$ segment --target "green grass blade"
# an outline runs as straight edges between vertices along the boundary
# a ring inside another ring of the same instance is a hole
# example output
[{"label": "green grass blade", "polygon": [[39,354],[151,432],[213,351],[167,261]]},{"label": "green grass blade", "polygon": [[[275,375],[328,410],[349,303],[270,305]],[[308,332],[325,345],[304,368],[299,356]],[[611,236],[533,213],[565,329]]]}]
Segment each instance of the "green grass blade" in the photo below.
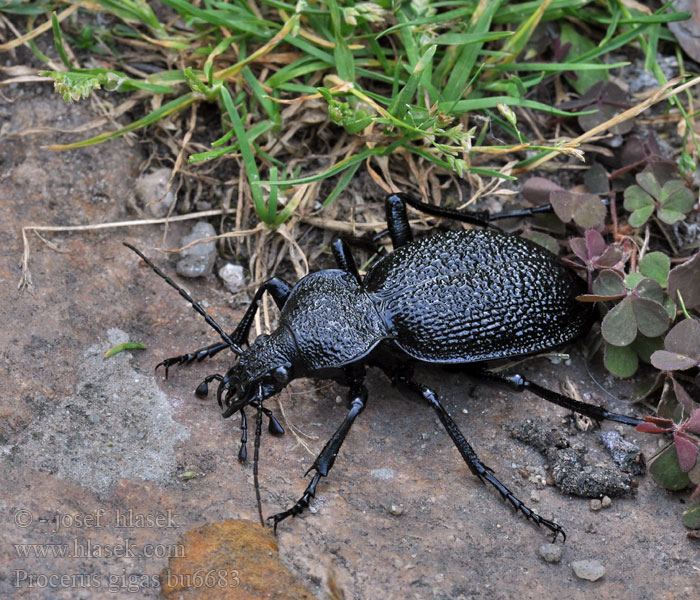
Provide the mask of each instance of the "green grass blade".
[{"label": "green grass blade", "polygon": [[[452,32],[441,35],[430,41],[432,44],[441,45],[453,45],[457,46],[480,43],[511,37],[513,32],[504,31],[502,32],[468,33],[462,33]],[[506,56],[510,55],[508,52]]]},{"label": "green grass blade", "polygon": [[198,99],[196,95],[190,92],[179,97],[169,102],[158,109],[122,128],[116,131],[111,132],[107,132],[91,138],[70,144],[65,144],[51,145],[43,148],[57,151],[70,150],[95,145],[121,136],[131,131],[134,131],[154,123],[161,119],[187,107]]},{"label": "green grass blade", "polygon": [[273,123],[274,122],[278,127],[281,123],[281,116],[279,106],[279,104],[270,99],[263,87],[248,66],[243,68],[242,72],[243,78],[250,87],[253,92],[253,95]]},{"label": "green grass blade", "polygon": [[322,207],[324,208],[334,201],[344,190],[351,181],[356,172],[360,166],[362,162],[357,162],[352,165],[345,171],[336,184],[331,192],[323,202]]},{"label": "green grass blade", "polygon": [[549,114],[568,117],[577,116],[584,114],[588,114],[595,111],[590,111],[570,112],[557,109],[546,104],[535,101],[505,96],[495,96],[493,97],[461,100],[455,103],[451,103],[444,102],[439,104],[439,110],[449,111],[454,116],[460,116],[469,112],[492,108],[496,108],[499,103],[509,106],[521,106],[534,109]]},{"label": "green grass blade", "polygon": [[220,99],[231,121],[239,146],[241,155],[253,198],[255,208],[259,219],[264,222],[269,224],[267,220],[267,208],[263,199],[259,173],[250,142],[245,128],[228,89],[224,84],[220,88]]},{"label": "green grass blade", "polygon": [[[470,78],[478,56],[484,43],[480,42],[463,46],[456,59],[454,66],[450,71],[447,83],[443,91],[443,98],[448,101],[458,100],[464,92],[466,83]],[[479,4],[470,24],[469,33],[486,33],[490,28],[493,16],[501,4],[501,0],[490,0],[485,2],[482,0]]]},{"label": "green grass blade", "polygon": [[432,44],[421,57],[416,64],[406,84],[394,98],[387,111],[400,120],[406,113],[409,105],[412,101],[415,95],[420,81],[427,66],[431,63],[437,47]]},{"label": "green grass blade", "polygon": [[331,19],[335,45],[334,50],[334,55],[337,72],[340,78],[347,82],[355,82],[355,72],[353,56],[348,44],[343,35],[342,30],[342,21],[340,9],[336,0],[327,0],[327,4],[330,10]]},{"label": "green grass blade", "polygon": [[59,22],[56,13],[52,11],[51,16],[51,20],[54,39],[54,44],[60,58],[64,65],[70,69],[74,66],[70,61],[64,46],[64,41]]}]

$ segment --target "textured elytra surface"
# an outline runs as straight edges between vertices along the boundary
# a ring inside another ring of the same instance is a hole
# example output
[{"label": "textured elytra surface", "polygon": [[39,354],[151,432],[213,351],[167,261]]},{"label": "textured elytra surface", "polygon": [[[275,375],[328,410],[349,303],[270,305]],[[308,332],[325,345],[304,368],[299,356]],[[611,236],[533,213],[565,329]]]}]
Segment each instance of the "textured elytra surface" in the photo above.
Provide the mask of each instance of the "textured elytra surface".
[{"label": "textured elytra surface", "polygon": [[336,269],[311,274],[297,283],[282,311],[280,325],[293,333],[300,356],[289,356],[290,362],[301,361],[307,373],[348,364],[365,356],[382,340],[391,339],[412,358],[432,362],[459,363],[532,354],[566,343],[583,333],[591,318],[591,306],[575,301],[576,296],[585,292],[584,282],[563,265],[556,257],[538,245],[518,237],[490,230],[440,233],[400,247],[377,263],[367,274],[362,286],[351,276]]},{"label": "textured elytra surface", "polygon": [[388,321],[399,347],[416,359],[433,362],[466,362],[531,354],[565,343],[583,333],[591,317],[591,306],[577,302],[574,297],[585,292],[584,282],[569,270],[553,255],[536,244],[514,236],[490,230],[471,230],[438,234],[401,247],[378,263],[365,278],[366,291],[374,298],[380,312]]}]

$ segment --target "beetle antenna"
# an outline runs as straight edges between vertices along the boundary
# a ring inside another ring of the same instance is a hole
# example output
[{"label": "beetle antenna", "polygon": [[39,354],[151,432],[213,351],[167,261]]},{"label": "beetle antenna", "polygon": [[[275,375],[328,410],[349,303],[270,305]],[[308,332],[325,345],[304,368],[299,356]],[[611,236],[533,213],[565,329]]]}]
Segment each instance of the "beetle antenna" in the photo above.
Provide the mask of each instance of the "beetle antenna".
[{"label": "beetle antenna", "polygon": [[258,475],[259,451],[262,426],[263,407],[262,404],[262,391],[261,389],[257,405],[256,424],[254,447],[254,463],[253,467],[254,481],[254,485],[259,516],[261,524],[264,528],[265,524],[262,512],[261,498]]},{"label": "beetle antenna", "polygon": [[179,294],[189,302],[196,312],[203,316],[206,322],[215,330],[234,353],[240,356],[243,354],[242,349],[230,339],[230,338],[218,324],[186,291],[167,275],[162,271],[139,250],[130,244],[123,242],[124,245],[133,251],[158,275],[165,280],[168,284],[179,292]]}]

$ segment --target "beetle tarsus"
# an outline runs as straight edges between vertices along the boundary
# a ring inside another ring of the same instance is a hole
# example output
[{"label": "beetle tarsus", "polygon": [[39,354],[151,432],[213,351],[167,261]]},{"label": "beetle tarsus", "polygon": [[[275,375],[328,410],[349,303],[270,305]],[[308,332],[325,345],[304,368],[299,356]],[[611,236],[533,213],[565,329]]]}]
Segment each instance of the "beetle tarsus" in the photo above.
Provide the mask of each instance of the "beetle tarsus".
[{"label": "beetle tarsus", "polygon": [[299,500],[290,508],[284,511],[268,517],[267,521],[273,521],[273,528],[275,533],[280,522],[291,516],[294,517],[302,513],[309,506],[311,499],[315,497],[316,487],[322,475],[317,472]]},{"label": "beetle tarsus", "polygon": [[165,377],[167,380],[169,368],[173,366],[186,365],[196,360],[199,362],[207,358],[212,357],[221,351],[229,347],[225,342],[219,342],[194,351],[194,352],[174,357],[168,358],[157,364],[155,368],[156,370],[162,366],[165,368]]},{"label": "beetle tarsus", "polygon": [[269,421],[268,426],[268,432],[272,435],[277,437],[285,434],[285,430],[271,411],[264,407],[262,409],[264,414],[268,417]]},{"label": "beetle tarsus", "polygon": [[437,395],[431,388],[407,378],[394,374],[389,374],[392,381],[421,396],[435,411],[439,419],[472,473],[482,482],[487,481],[518,511],[524,514],[527,519],[531,520],[538,525],[543,525],[553,532],[555,541],[560,533],[566,540],[566,534],[560,525],[537,514],[520,500],[494,475],[492,470],[482,463],[474,450],[440,402]]},{"label": "beetle tarsus", "polygon": [[357,416],[364,410],[367,400],[368,393],[362,379],[357,379],[351,382],[349,395],[350,409],[344,420],[326,444],[306,474],[312,471],[316,471],[311,481],[301,497],[291,508],[271,516],[268,520],[273,520],[275,531],[278,523],[290,516],[296,516],[302,513],[304,509],[308,507],[311,499],[315,497],[316,486],[321,477],[326,477],[333,465],[341,447]]},{"label": "beetle tarsus", "polygon": [[200,398],[205,398],[208,394],[208,385],[211,381],[216,380],[220,382],[224,381],[224,377],[218,374],[213,374],[208,376],[199,384],[195,390],[195,395]]}]

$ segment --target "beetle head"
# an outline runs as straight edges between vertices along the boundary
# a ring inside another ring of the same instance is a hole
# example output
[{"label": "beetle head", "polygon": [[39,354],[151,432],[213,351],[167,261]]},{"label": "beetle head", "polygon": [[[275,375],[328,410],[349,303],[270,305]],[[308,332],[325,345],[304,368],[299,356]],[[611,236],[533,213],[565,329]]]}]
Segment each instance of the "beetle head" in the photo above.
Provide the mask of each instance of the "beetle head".
[{"label": "beetle head", "polygon": [[261,335],[254,342],[241,356],[237,364],[230,368],[218,387],[217,398],[224,411],[223,416],[228,417],[250,404],[256,404],[278,393],[293,379],[299,376],[294,366],[299,364],[298,349],[290,330],[286,327],[282,326],[269,335]]}]

